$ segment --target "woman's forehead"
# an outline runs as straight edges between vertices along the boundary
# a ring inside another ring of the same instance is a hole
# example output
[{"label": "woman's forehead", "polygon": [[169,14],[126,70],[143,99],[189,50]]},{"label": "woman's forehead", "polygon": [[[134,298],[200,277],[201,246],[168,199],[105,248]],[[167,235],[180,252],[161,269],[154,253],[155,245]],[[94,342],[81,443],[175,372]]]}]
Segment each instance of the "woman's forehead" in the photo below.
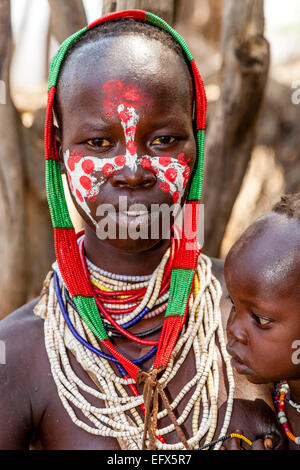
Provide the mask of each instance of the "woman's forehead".
[{"label": "woman's forehead", "polygon": [[60,107],[64,108],[64,104],[69,105],[78,100],[81,95],[103,93],[106,84],[113,80],[118,80],[124,84],[133,84],[152,100],[163,100],[165,104],[169,102],[177,102],[184,106],[191,105],[193,93],[192,80],[187,66],[179,55],[159,42],[151,39],[126,35],[126,37],[113,38],[105,41],[101,45],[97,43],[87,44],[74,51],[65,65],[59,81],[58,92]]}]

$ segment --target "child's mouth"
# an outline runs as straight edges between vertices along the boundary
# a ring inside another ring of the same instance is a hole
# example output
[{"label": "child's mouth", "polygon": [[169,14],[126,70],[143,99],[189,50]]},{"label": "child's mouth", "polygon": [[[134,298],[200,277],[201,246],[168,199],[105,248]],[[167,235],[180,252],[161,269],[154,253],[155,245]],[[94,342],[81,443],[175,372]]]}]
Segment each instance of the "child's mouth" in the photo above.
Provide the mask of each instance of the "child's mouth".
[{"label": "child's mouth", "polygon": [[236,370],[239,374],[248,373],[245,371],[249,370],[248,366],[247,366],[238,359],[234,357],[231,358],[231,363],[232,365]]},{"label": "child's mouth", "polygon": [[231,357],[231,363],[232,367],[234,367],[239,374],[249,374],[251,370],[249,366],[248,366],[241,360],[239,356],[238,357],[228,344],[227,346],[227,350]]}]

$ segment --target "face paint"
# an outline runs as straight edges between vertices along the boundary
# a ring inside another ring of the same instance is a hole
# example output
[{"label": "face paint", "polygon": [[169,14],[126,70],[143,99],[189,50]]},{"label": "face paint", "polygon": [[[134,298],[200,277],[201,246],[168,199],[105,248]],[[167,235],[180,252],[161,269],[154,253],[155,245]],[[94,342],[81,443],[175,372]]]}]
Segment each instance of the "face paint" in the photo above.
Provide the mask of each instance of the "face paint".
[{"label": "face paint", "polygon": [[[135,85],[125,85],[117,80],[111,80],[102,87],[107,95],[103,103],[107,116],[116,111],[124,131],[126,147],[126,155],[120,155],[110,158],[101,158],[93,156],[84,156],[76,149],[71,152],[67,149],[64,155],[64,159],[71,191],[77,202],[96,226],[97,222],[93,218],[87,201],[92,202],[96,201],[102,185],[113,175],[127,166],[133,171],[136,171],[137,165],[141,165],[145,170],[151,170],[156,176],[159,181],[159,188],[172,197],[174,203],[178,202],[188,182],[190,171],[188,160],[182,152],[175,158],[168,156],[145,156],[138,157],[135,139],[136,129],[139,118],[137,111],[145,99],[145,94],[141,93]],[[130,102],[136,100],[137,106],[131,106]],[[123,95],[124,103],[120,102]],[[113,95],[109,101],[109,95]]]}]

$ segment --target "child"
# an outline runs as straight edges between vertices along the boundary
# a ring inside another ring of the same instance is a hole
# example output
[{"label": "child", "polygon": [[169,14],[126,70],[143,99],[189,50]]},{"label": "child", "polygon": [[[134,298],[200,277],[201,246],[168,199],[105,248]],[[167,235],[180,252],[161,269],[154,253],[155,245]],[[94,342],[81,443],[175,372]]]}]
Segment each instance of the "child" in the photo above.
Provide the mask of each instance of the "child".
[{"label": "child", "polygon": [[[0,329],[1,337],[7,344],[8,367],[0,371],[0,424],[0,448],[40,447],[46,449],[196,449],[221,437],[215,447],[220,447],[223,437],[239,423],[250,438],[256,438],[258,433],[277,429],[269,412],[267,392],[253,385],[243,388],[243,379],[237,382],[241,401],[254,396],[260,398],[260,406],[254,407],[252,423],[233,403],[235,383],[225,345],[222,322],[226,321],[229,302],[221,301],[222,289],[214,274],[222,279],[222,264],[199,254],[197,239],[197,215],[201,191],[206,100],[203,85],[195,64],[183,41],[159,17],[140,11],[126,11],[103,18],[66,40],[53,60],[50,72],[46,132],[46,185],[51,215],[55,233],[56,262],[46,279],[40,299],[22,308],[2,322]],[[84,232],[76,235],[66,205],[60,171],[66,175],[73,201],[84,221]],[[163,222],[173,223],[172,206],[188,203],[183,227],[191,230],[188,238],[184,229],[181,241],[163,227]],[[165,209],[152,218],[151,205]],[[154,222],[158,225],[153,236],[145,236]],[[53,110],[58,123],[54,127]]]},{"label": "child", "polygon": [[300,449],[300,377],[299,352],[300,336],[300,290],[299,286],[300,276],[300,193],[283,196],[270,213],[254,222],[242,235],[228,253],[225,263],[225,277],[228,290],[232,303],[232,308],[227,326],[227,349],[232,357],[232,364],[238,373],[246,377],[249,382],[257,384],[274,384],[274,403],[279,421],[288,439],[289,449]]}]

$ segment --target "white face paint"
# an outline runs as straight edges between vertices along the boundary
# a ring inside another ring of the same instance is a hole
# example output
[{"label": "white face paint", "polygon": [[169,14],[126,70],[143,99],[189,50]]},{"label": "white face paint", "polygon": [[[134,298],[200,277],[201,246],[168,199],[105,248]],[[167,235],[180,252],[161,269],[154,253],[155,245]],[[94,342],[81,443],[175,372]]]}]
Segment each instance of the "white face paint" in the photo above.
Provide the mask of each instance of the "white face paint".
[{"label": "white face paint", "polygon": [[97,222],[92,217],[90,208],[87,202],[91,203],[96,201],[102,185],[114,174],[126,166],[135,171],[138,164],[142,165],[144,169],[151,170],[156,176],[159,181],[159,186],[162,191],[169,193],[175,203],[177,203],[185,188],[190,174],[190,169],[183,153],[174,158],[167,156],[156,157],[144,155],[146,156],[137,157],[137,146],[135,140],[136,128],[139,118],[135,108],[131,106],[126,107],[121,103],[117,109],[119,118],[124,131],[126,146],[126,154],[108,158],[101,158],[93,156],[83,156],[77,151],[70,152],[69,149],[64,152],[64,160],[67,171],[70,188],[77,202],[96,226]]}]

